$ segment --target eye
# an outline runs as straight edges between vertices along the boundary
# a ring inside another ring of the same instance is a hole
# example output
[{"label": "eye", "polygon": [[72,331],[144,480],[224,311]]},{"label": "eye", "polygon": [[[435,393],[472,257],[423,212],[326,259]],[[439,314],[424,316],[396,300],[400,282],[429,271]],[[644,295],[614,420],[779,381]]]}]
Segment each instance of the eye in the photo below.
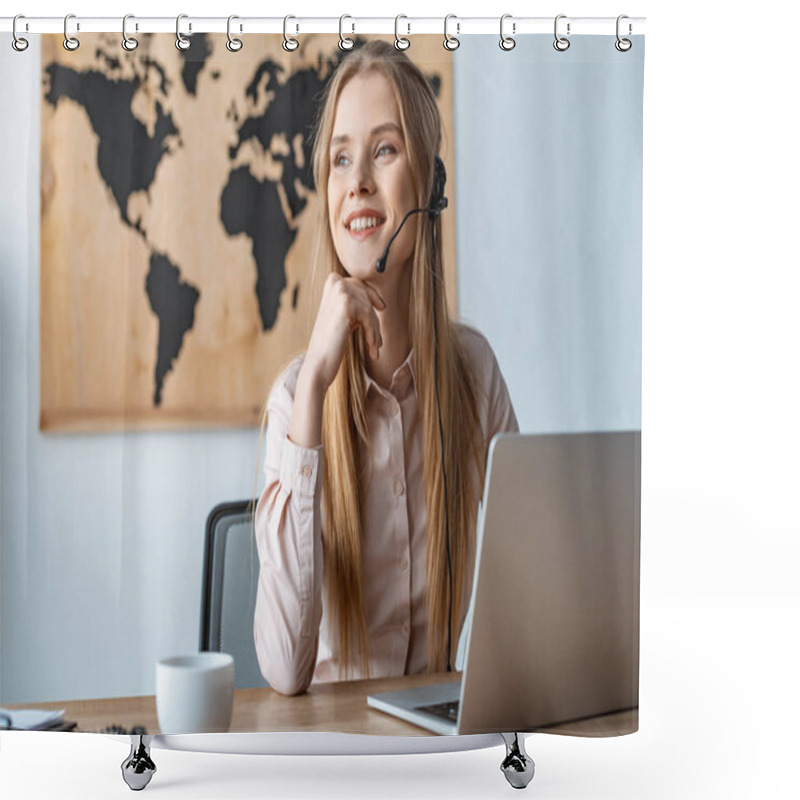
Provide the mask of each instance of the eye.
[{"label": "eye", "polygon": [[341,166],[344,159],[345,163],[348,160],[346,155],[342,153],[334,155],[332,162],[334,167]]},{"label": "eye", "polygon": [[381,155],[385,150],[387,154],[396,153],[396,148],[392,145],[387,143],[380,146],[377,152],[378,155]]}]

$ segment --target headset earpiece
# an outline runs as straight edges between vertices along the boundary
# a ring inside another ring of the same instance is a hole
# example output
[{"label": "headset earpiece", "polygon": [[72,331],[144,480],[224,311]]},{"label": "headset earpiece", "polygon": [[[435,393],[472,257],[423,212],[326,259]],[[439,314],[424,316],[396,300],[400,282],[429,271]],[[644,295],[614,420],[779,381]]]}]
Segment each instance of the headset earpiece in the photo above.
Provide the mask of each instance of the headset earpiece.
[{"label": "headset earpiece", "polygon": [[446,180],[446,171],[443,160],[437,154],[434,164],[434,175],[432,191],[429,203],[429,216],[432,222],[447,206],[449,201],[444,195]]}]

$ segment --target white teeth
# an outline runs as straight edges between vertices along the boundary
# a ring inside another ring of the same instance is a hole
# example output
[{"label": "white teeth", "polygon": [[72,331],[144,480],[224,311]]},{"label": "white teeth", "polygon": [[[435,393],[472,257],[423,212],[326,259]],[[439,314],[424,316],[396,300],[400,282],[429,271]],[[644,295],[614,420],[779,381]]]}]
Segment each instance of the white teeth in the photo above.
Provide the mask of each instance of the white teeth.
[{"label": "white teeth", "polygon": [[352,232],[357,232],[377,226],[379,224],[379,220],[374,217],[361,217],[355,219],[350,223],[349,228]]}]

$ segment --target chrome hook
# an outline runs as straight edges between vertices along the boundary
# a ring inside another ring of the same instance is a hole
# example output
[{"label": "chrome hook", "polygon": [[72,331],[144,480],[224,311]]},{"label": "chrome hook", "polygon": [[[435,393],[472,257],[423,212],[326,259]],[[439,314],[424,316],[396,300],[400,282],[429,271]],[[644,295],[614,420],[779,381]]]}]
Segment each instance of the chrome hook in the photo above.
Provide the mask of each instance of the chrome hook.
[{"label": "chrome hook", "polygon": [[[449,14],[445,16],[444,25],[444,40],[443,44],[444,48],[450,51],[456,51],[460,45],[460,40],[456,37],[450,36],[448,32],[448,23],[450,19],[458,17],[454,14]],[[460,34],[460,23],[457,22],[456,32]]]},{"label": "chrome hook", "polygon": [[[63,46],[67,51],[76,51],[80,45],[78,38],[70,36],[68,33],[68,22],[70,18],[75,18],[76,14],[66,14],[64,21],[64,39]],[[76,30],[79,30],[79,23],[76,23]]]},{"label": "chrome hook", "polygon": [[[132,37],[128,37],[126,30],[127,19],[136,18],[131,14],[126,14],[123,19],[122,30],[123,36],[122,47],[127,51],[134,51],[138,46],[138,40]],[[138,22],[135,26],[135,30],[138,30]]]},{"label": "chrome hook", "polygon": [[[181,51],[185,51],[190,47],[191,41],[180,32],[180,21],[184,18],[188,18],[188,14],[178,14],[176,21],[176,48]],[[190,31],[191,29],[191,23],[190,25]]]},{"label": "chrome hook", "polygon": [[[499,45],[502,50],[507,51],[513,50],[516,44],[515,39],[510,36],[506,36],[504,33],[504,23],[507,18],[512,18],[512,14],[503,14],[500,20],[500,40]],[[512,33],[516,32],[515,27],[515,23],[512,23]]]},{"label": "chrome hook", "polygon": [[[297,18],[291,15],[287,15],[284,19],[283,32],[284,40],[282,44],[283,48],[288,52],[293,52],[299,48],[299,42],[297,39],[289,37],[287,31],[287,26],[289,19],[294,20]],[[299,30],[299,26],[296,25],[296,30]]]},{"label": "chrome hook", "polygon": [[[407,15],[396,15],[394,29],[395,40],[394,45],[397,50],[404,51],[410,47],[410,40],[404,37],[400,37],[399,32],[399,19],[407,19]],[[407,33],[410,33],[410,24],[407,23]]]},{"label": "chrome hook", "polygon": [[[12,31],[13,38],[12,41],[12,46],[17,52],[21,52],[27,49],[29,45],[28,40],[17,35],[17,21],[20,19],[25,19],[25,15],[18,14],[13,18]],[[27,23],[26,25],[26,31],[27,29]]]},{"label": "chrome hook", "polygon": [[[617,18],[616,25],[616,36],[617,40],[615,44],[616,49],[621,52],[626,52],[631,49],[632,43],[630,39],[620,37],[620,24],[622,19],[629,19],[628,15],[621,15]],[[629,22],[628,27],[628,34],[632,34],[632,26]]]},{"label": "chrome hook", "polygon": [[338,46],[343,51],[348,51],[352,49],[355,43],[353,39],[345,37],[343,33],[343,23],[345,19],[352,19],[351,15],[345,14],[339,18],[339,41]]},{"label": "chrome hook", "polygon": [[[231,21],[240,18],[236,15],[232,15],[228,17],[227,26],[227,38],[226,47],[231,52],[237,52],[242,49],[243,45],[242,40],[232,36],[231,31]],[[240,30],[241,32],[241,25]]]},{"label": "chrome hook", "polygon": [[[568,17],[562,13],[556,16],[554,24],[554,34],[555,38],[554,45],[555,49],[561,52],[565,51],[570,47],[570,43],[569,39],[559,36],[558,29],[558,24],[560,19],[565,19]],[[568,21],[567,26],[567,35],[570,35],[570,24]]]}]

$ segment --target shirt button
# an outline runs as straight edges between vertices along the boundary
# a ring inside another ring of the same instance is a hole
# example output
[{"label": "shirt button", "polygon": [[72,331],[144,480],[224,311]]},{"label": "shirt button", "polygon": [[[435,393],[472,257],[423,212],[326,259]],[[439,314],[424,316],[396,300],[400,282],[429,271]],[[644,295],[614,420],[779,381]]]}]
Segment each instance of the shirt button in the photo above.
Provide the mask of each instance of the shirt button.
[{"label": "shirt button", "polygon": [[306,477],[310,477],[312,472],[312,470],[310,466],[304,466],[302,470],[302,474]]},{"label": "shirt button", "polygon": [[408,570],[409,564],[408,560],[404,558],[401,563],[401,568],[404,572]]},{"label": "shirt button", "polygon": [[405,622],[402,627],[402,631],[405,636],[409,633],[409,625]]},{"label": "shirt button", "polygon": [[395,493],[398,497],[402,495],[404,492],[404,487],[402,482],[398,480],[395,484]]},{"label": "shirt button", "polygon": [[391,412],[393,416],[397,416],[398,415],[400,410],[399,405],[400,404],[394,403],[392,405]]}]

